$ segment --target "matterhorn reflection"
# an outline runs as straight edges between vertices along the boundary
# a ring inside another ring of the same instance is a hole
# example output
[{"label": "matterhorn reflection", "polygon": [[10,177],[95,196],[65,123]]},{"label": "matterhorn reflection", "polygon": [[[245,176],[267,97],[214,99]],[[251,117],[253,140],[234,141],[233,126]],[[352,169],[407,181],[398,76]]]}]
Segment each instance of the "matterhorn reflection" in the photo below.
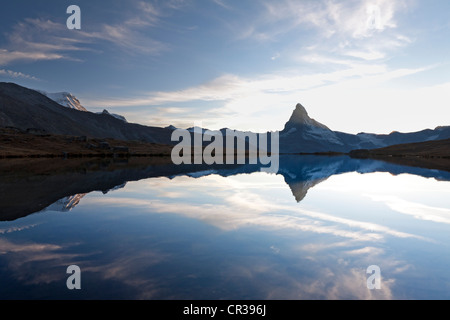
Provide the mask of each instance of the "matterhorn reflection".
[{"label": "matterhorn reflection", "polygon": [[[50,173],[42,171],[43,166],[36,166],[35,170],[26,170],[20,171],[20,167],[15,168],[15,172],[0,170],[0,221],[11,221],[41,211],[69,211],[81,202],[85,195],[94,191],[110,192],[124,187],[127,182],[160,177],[167,177],[171,179],[178,176],[187,176],[198,179],[211,175],[219,175],[224,177],[261,172],[263,165],[184,165],[176,166],[167,159],[132,159],[117,161],[112,159],[99,162],[92,160],[85,162],[79,161],[68,166],[66,162],[60,169]],[[276,175],[282,175],[297,202],[302,201],[307,196],[308,190],[332,176],[350,172],[357,172],[363,174],[377,172],[387,172],[394,175],[403,174],[410,174],[445,181],[450,181],[450,172],[423,168],[406,166],[377,160],[352,158],[345,155],[335,156],[295,155],[281,155],[279,161],[279,169]]]}]

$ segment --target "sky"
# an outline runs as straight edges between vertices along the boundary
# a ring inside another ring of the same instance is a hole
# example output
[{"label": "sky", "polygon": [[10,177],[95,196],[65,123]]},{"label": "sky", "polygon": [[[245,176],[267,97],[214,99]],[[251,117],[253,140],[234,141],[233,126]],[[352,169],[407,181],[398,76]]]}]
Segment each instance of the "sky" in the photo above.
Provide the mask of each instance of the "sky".
[{"label": "sky", "polygon": [[[262,132],[282,130],[298,102],[306,108],[310,116],[333,130],[351,133],[368,132],[372,133],[409,132],[450,124],[450,1],[446,0],[207,0],[70,0],[17,0],[3,2],[0,6],[0,80],[48,92],[71,92],[90,111],[97,112],[105,109],[125,116],[128,121],[153,126],[173,125],[184,129],[198,124],[213,130],[224,128]],[[71,5],[78,5],[81,12],[80,29],[68,29],[66,22],[71,16],[66,9]]]}]

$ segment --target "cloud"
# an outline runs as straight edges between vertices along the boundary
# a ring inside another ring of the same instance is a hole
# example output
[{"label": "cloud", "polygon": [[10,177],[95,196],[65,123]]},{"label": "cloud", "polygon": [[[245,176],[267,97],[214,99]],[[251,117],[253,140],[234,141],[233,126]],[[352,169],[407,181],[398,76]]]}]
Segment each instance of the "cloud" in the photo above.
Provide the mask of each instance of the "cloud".
[{"label": "cloud", "polygon": [[[173,181],[166,178],[157,178],[129,184],[126,190],[121,191],[112,198],[90,198],[85,200],[91,205],[101,205],[105,208],[123,206],[138,208],[137,214],[178,214],[207,223],[225,232],[253,228],[269,234],[299,235],[298,231],[319,235],[321,240],[317,240],[314,236],[307,239],[316,239],[309,243],[282,242],[275,244],[266,242],[268,255],[256,260],[250,255],[238,265],[228,264],[223,265],[222,274],[230,274],[235,279],[261,279],[270,273],[270,277],[283,285],[258,287],[264,299],[282,298],[295,299],[395,299],[392,289],[395,284],[394,276],[407,270],[410,266],[386,249],[382,242],[393,237],[406,238],[419,238],[414,235],[398,231],[380,224],[344,218],[324,213],[306,210],[297,206],[285,205],[277,196],[277,202],[265,197],[265,192],[270,195],[282,182],[277,175],[268,180],[265,174],[254,174],[252,181],[238,176],[225,178],[213,175],[194,180],[187,177],[175,177]],[[382,290],[367,290],[367,278],[366,267],[375,263],[382,267]],[[287,272],[276,262],[281,260],[289,262],[290,269],[297,272]],[[126,268],[118,268],[121,272],[114,273],[111,278],[127,275]],[[141,195],[147,195],[155,190],[159,191],[150,198],[144,199]],[[197,200],[193,194],[203,194],[201,205]],[[269,257],[276,255],[275,261]],[[135,195],[131,199],[129,193]],[[267,186],[261,190],[261,185]]]},{"label": "cloud", "polygon": [[[135,29],[137,25],[135,21],[131,25],[127,23],[120,25],[111,25],[105,24],[101,26],[101,31],[85,34],[86,38],[94,39],[98,41],[105,41],[117,46],[128,53],[136,53],[156,55],[168,50],[168,46],[160,41],[151,38],[145,35],[145,33]],[[142,25],[138,26],[142,28]]]},{"label": "cloud", "polygon": [[[284,215],[269,215],[265,214],[267,210],[262,208],[262,206],[252,205],[247,202],[239,204],[233,203],[230,198],[231,205],[192,205],[183,203],[183,210],[182,214],[188,217],[200,220],[210,224],[225,231],[229,231],[250,226],[254,226],[266,228],[273,230],[297,230],[305,232],[310,232],[318,234],[324,234],[361,241],[379,241],[383,240],[386,234],[402,237],[415,237],[412,235],[398,232],[379,226],[372,224],[359,223],[355,221],[338,221],[344,224],[343,229],[336,225],[331,226],[314,219]],[[95,200],[97,204],[101,203],[104,205],[113,204],[116,206],[141,206],[158,213],[174,213],[179,212],[180,203],[168,203],[163,201],[157,200],[150,201],[127,198],[116,198],[118,199]],[[350,231],[345,229],[345,225],[364,229],[357,231]],[[330,217],[326,218],[322,216],[327,221],[331,221]],[[365,231],[374,229],[374,232],[365,232]]]},{"label": "cloud", "polygon": [[[164,182],[164,179],[153,179],[146,184],[150,187],[156,184],[159,191],[158,199],[142,199],[128,198],[126,194],[106,199],[85,199],[98,204],[120,206],[137,206],[153,212],[166,213],[178,213],[190,218],[201,220],[225,231],[235,230],[249,226],[255,226],[275,230],[297,230],[319,234],[331,235],[345,239],[373,242],[383,241],[387,237],[425,239],[416,235],[396,230],[379,224],[343,218],[328,214],[281,204],[267,200],[261,193],[256,193],[247,185],[243,184],[237,179],[225,178],[213,175],[202,178],[197,185],[193,186],[191,178],[185,177],[175,177],[176,181]],[[186,202],[184,197],[190,197],[194,191],[193,187],[198,188],[198,192],[209,196],[210,201],[201,204]],[[177,192],[179,198],[174,200],[171,196],[164,200],[164,192]],[[176,191],[169,186],[174,183],[177,187]],[[141,186],[140,192],[147,192]],[[182,190],[189,190],[189,192],[183,194]],[[184,210],[179,211],[180,205]]]},{"label": "cloud", "polygon": [[[285,73],[280,72],[265,74],[248,78],[230,74],[224,75],[197,86],[187,88],[182,90],[149,92],[145,95],[131,97],[127,99],[119,98],[96,99],[84,101],[85,105],[99,107],[135,107],[140,106],[149,107],[149,112],[155,113],[155,109],[158,105],[157,117],[149,118],[146,124],[158,126],[160,122],[175,124],[176,119],[188,116],[194,120],[202,120],[210,129],[218,129],[227,127],[244,130],[281,130],[297,103],[312,102],[304,105],[308,108],[318,106],[320,101],[323,108],[331,112],[329,103],[322,102],[323,98],[330,100],[328,94],[319,94],[320,92],[333,91],[344,88],[353,91],[359,88],[371,88],[375,91],[375,87],[393,80],[422,72],[428,68],[402,69],[391,69],[384,64],[378,64],[345,60],[336,62],[340,64],[338,69],[327,72],[307,74],[299,70],[291,70]],[[189,103],[191,109],[197,102],[214,102],[209,106],[203,107],[202,112],[192,113],[182,111],[182,107],[178,106],[176,113],[172,112],[173,104]],[[330,64],[329,58],[317,55],[305,57],[306,61],[315,59],[315,63],[320,63],[321,58],[325,64]],[[313,105],[311,96],[320,96]],[[354,96],[349,96],[341,102],[346,103]],[[170,107],[166,113],[163,107]],[[344,127],[343,131],[352,130]],[[342,116],[335,119],[342,120]]]},{"label": "cloud", "polygon": [[395,14],[406,6],[405,1],[371,0],[329,1],[304,1],[284,0],[276,3],[270,2],[264,2],[265,9],[264,18],[267,22],[274,24],[283,21],[286,27],[277,32],[286,32],[298,27],[311,27],[317,29],[321,35],[326,37],[339,36],[355,38],[356,39],[370,37],[385,30],[396,28]]},{"label": "cloud", "polygon": [[127,99],[122,99],[116,98],[108,100],[92,100],[88,103],[99,106],[109,106],[113,107],[126,106],[162,105],[167,103],[197,101],[224,101],[235,100],[255,94],[260,93],[282,93],[297,92],[348,80],[352,80],[356,77],[367,77],[373,80],[377,79],[385,81],[423,71],[424,69],[413,69],[389,70],[385,65],[361,64],[354,64],[341,70],[324,73],[307,74],[303,75],[294,71],[289,74],[277,74],[279,73],[261,75],[253,78],[245,78],[230,74],[221,76],[203,84],[197,86],[175,91],[168,91],[150,92],[145,96]]},{"label": "cloud", "polygon": [[27,18],[13,26],[12,31],[7,34],[8,42],[5,49],[0,49],[0,65],[6,65],[18,61],[23,61],[62,60],[66,60],[79,61],[79,59],[72,57],[69,53],[89,49],[82,46],[88,42],[78,39],[71,39],[64,36],[64,32],[67,30],[65,25],[48,20]]},{"label": "cloud", "polygon": [[14,232],[18,232],[32,228],[36,227],[39,224],[30,224],[32,225],[19,226],[15,227],[1,228],[0,230],[0,234],[4,235],[5,234],[13,233]]},{"label": "cloud", "polygon": [[[65,283],[65,274],[54,271],[59,268],[68,266],[66,261],[72,261],[84,256],[84,254],[73,254],[63,252],[64,246],[47,243],[30,242],[28,243],[15,243],[6,239],[0,239],[0,257],[8,261],[8,265],[12,278],[27,285],[41,285],[56,282]],[[44,266],[43,270],[47,272],[36,272],[38,266]]]},{"label": "cloud", "polygon": [[[142,54],[157,55],[168,50],[168,46],[162,42],[148,35],[148,30],[157,26],[163,13],[161,9],[147,2],[141,1],[136,4],[131,16],[116,24],[101,23],[88,27],[83,27],[75,32],[70,31],[70,36],[65,24],[46,19],[34,18],[27,18],[15,24],[10,32],[6,33],[7,42],[4,47],[0,49],[0,65],[7,65],[16,61],[64,60],[83,61],[75,55],[81,51],[100,52],[105,49],[98,50],[99,43],[114,45],[128,54]],[[178,1],[171,4],[167,3],[165,7],[175,9],[182,3]]]},{"label": "cloud", "polygon": [[227,9],[231,9],[231,5],[230,7],[227,3],[226,4],[224,0],[211,0],[215,3],[221,7]]},{"label": "cloud", "polygon": [[0,75],[3,75],[12,78],[20,78],[38,81],[41,80],[33,76],[19,72],[14,71],[10,70],[0,69]]},{"label": "cloud", "polygon": [[55,53],[39,52],[31,52],[11,51],[4,49],[0,49],[0,65],[7,65],[15,61],[28,61],[51,60],[59,60],[65,58],[64,55],[59,54]]},{"label": "cloud", "polygon": [[[276,2],[266,1],[255,5],[254,10],[244,22],[238,14],[225,23],[235,34],[237,41],[259,41],[275,43],[276,48],[272,48],[271,60],[283,59],[284,63],[290,59],[292,63],[289,70],[277,70],[269,73],[246,76],[227,73],[196,86],[173,91],[158,91],[141,94],[128,98],[87,100],[86,105],[106,107],[137,107],[172,106],[172,104],[190,103],[189,107],[194,107],[196,102],[214,102],[215,106],[204,107],[207,113],[197,115],[212,129],[218,129],[226,126],[243,130],[281,130],[296,103],[306,104],[307,108],[317,108],[319,116],[327,113],[324,118],[316,117],[333,129],[348,132],[370,131],[380,133],[386,133],[396,130],[423,130],[416,122],[401,122],[399,118],[392,118],[381,128],[372,128],[374,121],[370,123],[362,116],[352,123],[344,123],[347,117],[341,117],[343,112],[358,116],[361,109],[367,103],[376,108],[398,108],[397,114],[404,112],[407,104],[394,103],[398,98],[392,97],[392,93],[385,95],[387,89],[379,87],[386,86],[390,81],[422,72],[431,67],[423,66],[401,69],[387,65],[392,53],[414,43],[405,26],[397,22],[397,16],[410,4],[410,0],[398,1],[379,0],[349,1],[301,1],[285,0]],[[158,111],[158,117],[151,119],[145,124],[158,125],[159,121],[172,124],[185,116],[186,113],[170,114]],[[278,45],[283,45],[283,41],[278,39],[289,35],[290,48],[282,48],[282,57]],[[364,94],[376,96],[377,106],[370,99],[364,98]],[[342,109],[341,113],[332,106],[338,101]],[[218,109],[219,113],[208,112],[209,108]],[[441,109],[442,101],[433,108]],[[304,70],[321,70],[313,73]]]},{"label": "cloud", "polygon": [[268,1],[262,2],[263,10],[255,10],[256,14],[246,22],[242,28],[235,27],[234,31],[238,39],[245,40],[253,39],[260,42],[273,42],[277,43],[279,38],[288,35],[292,43],[298,43],[301,47],[305,48],[313,44],[316,51],[335,55],[339,54],[351,58],[357,58],[367,60],[376,60],[385,58],[386,53],[408,44],[412,41],[398,30],[405,30],[400,28],[396,20],[396,16],[411,4],[411,0],[392,1],[388,0],[308,1],[283,0],[278,2]]},{"label": "cloud", "polygon": [[93,274],[96,278],[107,282],[112,281],[118,281],[123,287],[133,289],[133,299],[153,299],[159,295],[163,291],[166,279],[162,279],[157,277],[153,277],[146,272],[150,268],[157,265],[164,265],[169,259],[173,259],[170,254],[147,248],[143,250],[138,247],[131,247],[124,251],[118,257],[114,257],[114,259],[101,261],[90,261],[84,262],[83,272],[88,272]]},{"label": "cloud", "polygon": [[0,76],[5,76],[11,78],[19,78],[38,81],[41,80],[33,76],[19,72],[13,71],[12,70],[0,69]]},{"label": "cloud", "polygon": [[417,219],[426,221],[430,221],[438,223],[443,223],[450,224],[450,209],[425,205],[423,204],[405,200],[397,197],[391,196],[383,196],[373,195],[369,197],[376,201],[383,202],[390,208],[395,211],[403,214],[410,215]]}]

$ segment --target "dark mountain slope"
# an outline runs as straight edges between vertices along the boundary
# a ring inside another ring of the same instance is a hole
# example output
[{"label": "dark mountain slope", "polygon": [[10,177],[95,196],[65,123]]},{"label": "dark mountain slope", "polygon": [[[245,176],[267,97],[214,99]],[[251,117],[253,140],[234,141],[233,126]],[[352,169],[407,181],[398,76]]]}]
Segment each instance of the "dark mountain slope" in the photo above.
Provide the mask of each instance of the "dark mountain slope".
[{"label": "dark mountain slope", "polygon": [[55,134],[96,137],[99,138],[112,138],[122,140],[132,140],[166,144],[172,144],[170,140],[172,130],[163,128],[151,127],[135,124],[127,123],[107,114],[98,114],[71,109],[62,106],[40,93],[36,91],[25,88],[12,83],[0,83],[0,127],[13,127],[25,130],[32,128]]}]

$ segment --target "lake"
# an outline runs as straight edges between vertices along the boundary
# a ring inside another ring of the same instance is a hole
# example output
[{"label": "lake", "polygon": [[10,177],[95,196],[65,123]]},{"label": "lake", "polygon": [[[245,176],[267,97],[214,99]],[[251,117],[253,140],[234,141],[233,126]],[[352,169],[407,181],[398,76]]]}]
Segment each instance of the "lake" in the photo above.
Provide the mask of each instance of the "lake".
[{"label": "lake", "polygon": [[[162,160],[109,160],[80,162],[65,160],[38,160],[32,163],[1,162],[0,206],[0,299],[171,299],[284,300],[335,299],[450,299],[450,172],[413,167],[373,160],[352,159],[348,157],[282,156],[278,174],[264,173],[258,165],[211,166],[175,166]],[[67,289],[67,267],[78,265],[81,289]],[[373,278],[379,281],[379,288],[370,287]],[[367,272],[370,266],[377,266],[380,272]]]}]

